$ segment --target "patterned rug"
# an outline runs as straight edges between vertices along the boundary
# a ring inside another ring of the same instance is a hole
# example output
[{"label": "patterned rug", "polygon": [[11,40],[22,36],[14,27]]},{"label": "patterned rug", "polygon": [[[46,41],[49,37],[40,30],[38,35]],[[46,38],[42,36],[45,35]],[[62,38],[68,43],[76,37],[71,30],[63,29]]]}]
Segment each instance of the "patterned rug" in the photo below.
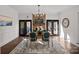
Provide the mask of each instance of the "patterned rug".
[{"label": "patterned rug", "polygon": [[[53,45],[50,49],[49,44],[49,43],[44,41],[40,41],[30,42],[30,44],[28,44],[28,40],[23,40],[20,44],[16,46],[16,47],[12,52],[11,50],[10,54],[63,54],[67,53],[65,54],[69,53],[65,51],[59,44],[54,41],[53,44]],[[52,43],[52,42],[51,41],[51,43]]]}]

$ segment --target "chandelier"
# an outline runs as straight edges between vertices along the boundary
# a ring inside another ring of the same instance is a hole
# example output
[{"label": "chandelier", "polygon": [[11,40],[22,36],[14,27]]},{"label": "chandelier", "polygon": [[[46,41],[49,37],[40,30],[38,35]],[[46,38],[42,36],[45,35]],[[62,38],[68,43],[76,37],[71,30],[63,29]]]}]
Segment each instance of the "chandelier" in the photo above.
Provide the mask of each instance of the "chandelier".
[{"label": "chandelier", "polygon": [[45,13],[41,13],[40,10],[40,5],[36,5],[38,6],[37,13],[36,14],[32,14],[33,24],[33,29],[40,27],[43,27],[41,28],[45,29],[45,25],[46,15]]},{"label": "chandelier", "polygon": [[39,11],[35,14],[32,14],[32,18],[35,19],[39,19],[37,20],[42,19],[46,19],[46,14],[45,13],[41,13],[40,10],[40,5],[36,5],[38,6],[38,10],[36,11]]}]

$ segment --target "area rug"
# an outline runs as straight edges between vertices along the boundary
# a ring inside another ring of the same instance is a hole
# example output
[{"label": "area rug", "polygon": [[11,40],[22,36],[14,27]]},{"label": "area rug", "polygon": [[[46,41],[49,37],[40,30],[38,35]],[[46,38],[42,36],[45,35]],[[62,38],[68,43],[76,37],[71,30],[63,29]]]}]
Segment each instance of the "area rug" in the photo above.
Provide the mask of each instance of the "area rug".
[{"label": "area rug", "polygon": [[[20,44],[15,47],[15,49],[14,49],[9,53],[12,54],[67,54],[67,53],[59,44],[54,41],[53,40],[53,45],[50,49],[49,44],[48,42],[40,41],[30,42],[29,47],[28,45],[28,41],[27,40],[23,40]],[[52,45],[52,42],[51,43]]]}]

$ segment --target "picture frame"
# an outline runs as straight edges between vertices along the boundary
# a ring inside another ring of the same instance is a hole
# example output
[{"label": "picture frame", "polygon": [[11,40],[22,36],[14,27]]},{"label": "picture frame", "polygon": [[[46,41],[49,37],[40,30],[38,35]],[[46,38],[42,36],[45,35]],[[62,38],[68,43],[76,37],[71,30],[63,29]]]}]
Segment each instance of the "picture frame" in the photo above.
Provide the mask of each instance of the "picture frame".
[{"label": "picture frame", "polygon": [[0,26],[12,26],[12,22],[13,18],[6,16],[0,15]]}]

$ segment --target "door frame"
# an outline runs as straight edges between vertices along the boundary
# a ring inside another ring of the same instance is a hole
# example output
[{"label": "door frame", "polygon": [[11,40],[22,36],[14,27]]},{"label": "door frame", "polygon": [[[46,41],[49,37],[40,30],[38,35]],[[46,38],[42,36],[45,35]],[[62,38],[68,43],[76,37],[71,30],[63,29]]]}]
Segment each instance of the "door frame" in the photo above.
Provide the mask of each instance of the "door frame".
[{"label": "door frame", "polygon": [[48,31],[48,22],[52,22],[52,26],[55,26],[53,24],[54,22],[58,22],[58,34],[53,34],[53,30],[52,32],[53,36],[59,36],[59,20],[47,20],[46,23],[46,28]]},{"label": "door frame", "polygon": [[[26,26],[26,22],[30,22],[31,23],[30,27],[31,25],[31,30],[32,28],[32,20],[19,20],[19,36],[29,36],[27,35],[26,34],[27,31]],[[21,31],[20,26],[20,22],[24,21],[22,22],[24,22],[24,31],[25,31],[24,35],[21,35],[20,33]]]}]

